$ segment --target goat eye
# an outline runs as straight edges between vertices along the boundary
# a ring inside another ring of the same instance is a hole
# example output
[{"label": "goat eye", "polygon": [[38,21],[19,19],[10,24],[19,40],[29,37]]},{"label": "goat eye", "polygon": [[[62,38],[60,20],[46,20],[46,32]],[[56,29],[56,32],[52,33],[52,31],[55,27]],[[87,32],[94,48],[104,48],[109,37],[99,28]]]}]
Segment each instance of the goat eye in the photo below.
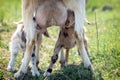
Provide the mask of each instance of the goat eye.
[{"label": "goat eye", "polygon": [[70,22],[68,19],[65,24],[65,26],[69,26]]},{"label": "goat eye", "polygon": [[36,21],[36,19],[37,18],[33,17],[33,21]]}]

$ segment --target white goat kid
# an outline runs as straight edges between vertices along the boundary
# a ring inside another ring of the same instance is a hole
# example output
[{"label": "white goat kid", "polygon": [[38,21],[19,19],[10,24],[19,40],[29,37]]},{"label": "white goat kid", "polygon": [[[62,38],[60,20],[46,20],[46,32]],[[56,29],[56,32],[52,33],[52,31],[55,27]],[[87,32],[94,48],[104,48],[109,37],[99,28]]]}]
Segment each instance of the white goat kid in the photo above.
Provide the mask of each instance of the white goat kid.
[{"label": "white goat kid", "polygon": [[[14,67],[16,56],[17,56],[19,51],[22,51],[24,53],[26,49],[26,35],[24,29],[23,21],[19,21],[21,22],[17,23],[17,28],[11,39],[10,46],[9,46],[11,54],[10,62],[9,63],[7,69],[9,71],[14,71]],[[39,50],[39,44],[36,44],[33,49],[32,51],[31,64],[32,68],[31,72],[32,70],[32,75],[35,76],[35,75],[39,75],[39,72],[36,66],[39,62],[39,54],[38,56]],[[41,42],[41,34],[37,36],[37,39],[39,40],[35,40],[39,43]],[[24,61],[23,59],[22,61]]]}]

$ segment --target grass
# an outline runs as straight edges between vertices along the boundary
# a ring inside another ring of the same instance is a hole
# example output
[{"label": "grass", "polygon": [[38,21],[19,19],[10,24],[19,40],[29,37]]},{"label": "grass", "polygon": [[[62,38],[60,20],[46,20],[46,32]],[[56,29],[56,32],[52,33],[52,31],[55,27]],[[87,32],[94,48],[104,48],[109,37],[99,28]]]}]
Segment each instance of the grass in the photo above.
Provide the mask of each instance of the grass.
[{"label": "grass", "polygon": [[[39,70],[41,74],[39,77],[31,77],[30,69],[29,71],[28,69],[28,74],[26,74],[24,80],[120,80],[120,14],[119,16],[120,10],[119,12],[120,4],[119,6],[120,2],[119,0],[90,0],[87,4],[87,17],[91,22],[95,23],[95,12],[91,10],[96,9],[96,14],[97,30],[96,31],[96,26],[95,24],[91,25],[85,25],[87,29],[86,35],[87,35],[89,43],[90,57],[91,60],[95,68],[95,72],[93,73],[92,73],[88,70],[83,68],[83,64],[81,63],[81,59],[76,52],[76,48],[73,48],[70,53],[71,53],[69,57],[69,66],[63,69],[60,69],[60,66],[58,62],[54,65],[54,70],[51,76],[49,77],[44,78],[42,75],[47,68],[49,64],[50,60],[51,55],[52,56],[55,43],[56,42],[59,29],[58,27],[50,28],[49,31],[51,38],[43,38],[43,42],[41,46],[40,53],[40,59]],[[14,76],[13,78],[13,73],[5,71],[8,64],[10,58],[9,45],[11,35],[12,35],[16,28],[13,22],[21,19],[21,0],[0,0],[0,80],[15,80]],[[20,53],[17,58],[16,61],[15,69],[18,70],[21,64],[22,54]],[[106,4],[110,4],[113,8],[113,10],[102,11],[102,6]],[[98,35],[96,32],[98,29]],[[98,36],[98,40],[97,38],[97,34]],[[96,44],[100,43],[99,44],[99,45]],[[98,45],[99,49],[97,47]]]}]

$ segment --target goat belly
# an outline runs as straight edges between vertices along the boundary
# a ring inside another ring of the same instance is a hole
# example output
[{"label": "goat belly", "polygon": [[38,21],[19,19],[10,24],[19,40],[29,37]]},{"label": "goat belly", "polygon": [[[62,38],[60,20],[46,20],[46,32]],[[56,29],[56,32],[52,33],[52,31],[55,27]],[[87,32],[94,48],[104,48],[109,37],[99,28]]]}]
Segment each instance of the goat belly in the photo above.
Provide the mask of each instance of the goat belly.
[{"label": "goat belly", "polygon": [[39,25],[39,26],[44,27],[50,26],[53,25],[61,26],[64,25],[67,18],[67,10],[63,2],[61,1],[63,0],[46,0],[42,2],[43,3],[39,5],[37,10],[36,13],[36,20]]}]

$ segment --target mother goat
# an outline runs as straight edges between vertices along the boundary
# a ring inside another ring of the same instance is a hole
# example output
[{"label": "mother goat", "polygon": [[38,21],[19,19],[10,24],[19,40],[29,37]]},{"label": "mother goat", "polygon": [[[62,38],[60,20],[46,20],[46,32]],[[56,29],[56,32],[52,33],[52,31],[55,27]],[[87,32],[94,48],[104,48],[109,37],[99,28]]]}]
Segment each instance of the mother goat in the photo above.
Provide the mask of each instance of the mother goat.
[{"label": "mother goat", "polygon": [[[92,65],[86,51],[84,46],[83,35],[83,28],[86,17],[85,19],[85,0],[22,0],[22,15],[25,29],[27,40],[26,46],[26,50],[24,56],[24,60],[19,70],[14,76],[17,78],[21,76],[27,72],[28,65],[30,61],[32,53],[32,50],[34,45],[38,45],[35,40],[37,38],[38,32],[36,30],[36,26],[40,26],[38,27],[41,29],[43,34],[45,29],[46,31],[47,26],[56,25],[62,27],[64,26],[67,18],[67,11],[68,9],[74,12],[75,16],[75,36],[78,48],[78,52],[79,51],[83,61],[84,65],[84,67],[93,69],[92,66]],[[37,21],[37,25],[36,24]],[[41,43],[40,41],[39,43]],[[37,52],[36,54],[38,54]]]}]

